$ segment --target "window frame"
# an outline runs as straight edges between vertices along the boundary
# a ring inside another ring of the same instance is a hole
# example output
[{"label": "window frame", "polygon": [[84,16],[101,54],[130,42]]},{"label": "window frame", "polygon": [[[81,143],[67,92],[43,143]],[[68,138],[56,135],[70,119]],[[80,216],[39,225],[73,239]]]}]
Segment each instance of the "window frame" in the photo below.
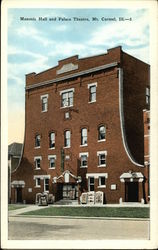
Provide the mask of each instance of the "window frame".
[{"label": "window frame", "polygon": [[[104,176],[99,176],[98,179],[99,184],[98,182],[99,185],[98,188],[102,188],[106,187],[106,177]],[[101,180],[103,177],[105,181],[104,185],[102,185]]]},{"label": "window frame", "polygon": [[[81,128],[81,145],[79,146],[83,146],[81,147],[86,146],[88,145],[88,129],[86,127],[82,127],[84,128]],[[83,135],[83,131],[86,130],[86,135]],[[84,143],[84,138],[86,138],[86,143]]]},{"label": "window frame", "polygon": [[[35,178],[35,187],[40,188],[41,186],[41,180],[38,176],[38,178]],[[39,180],[39,184],[38,182]]]},{"label": "window frame", "polygon": [[[66,108],[75,106],[74,105],[74,88],[70,88],[72,89],[68,89],[60,91],[61,99],[61,108]],[[63,100],[64,101],[65,99],[67,104],[65,106],[64,104]],[[70,95],[72,92],[72,98]],[[66,96],[64,99],[63,96],[66,95]]]},{"label": "window frame", "polygon": [[[44,94],[46,95],[42,95],[41,98],[41,106],[42,104],[41,109],[42,114],[43,112],[47,112],[48,110],[48,94]],[[45,103],[43,102],[46,98],[46,102]],[[44,108],[43,109],[43,107],[44,107]]]},{"label": "window frame", "polygon": [[[49,133],[49,149],[55,149],[55,141],[56,137],[55,139],[56,135],[54,131],[53,131]],[[54,137],[54,140],[53,140],[51,140],[51,136],[53,133]],[[53,141],[54,143],[54,146],[50,146],[53,145],[53,142],[52,144],[50,143]]]},{"label": "window frame", "polygon": [[[69,130],[65,130],[64,133],[64,148],[70,148],[71,146],[71,131]],[[66,136],[66,133],[69,132],[69,137]],[[69,143],[66,142],[70,141],[69,142]]]},{"label": "window frame", "polygon": [[[88,84],[89,94],[89,102],[87,103],[95,103],[96,101],[96,99],[97,95],[96,97],[97,93],[97,82],[95,83]],[[95,92],[92,92],[92,88],[95,87]],[[95,99],[93,100],[92,96],[94,95],[95,93]]]},{"label": "window frame", "polygon": [[[35,137],[35,148],[40,148],[41,146],[41,135],[40,134],[36,134]],[[38,138],[39,136],[39,140]]]},{"label": "window frame", "polygon": [[[55,169],[56,167],[56,155],[50,155],[48,156],[49,164],[49,169]],[[54,161],[54,167],[51,167],[51,159],[55,160]]]},{"label": "window frame", "polygon": [[[98,142],[105,141],[106,139],[106,126],[102,124],[102,126],[101,124],[98,128]],[[101,127],[104,127],[105,130],[104,137],[105,138],[101,139],[101,130],[100,132]]]},{"label": "window frame", "polygon": [[[107,163],[107,151],[99,151],[97,152],[98,160],[98,167],[106,167]],[[105,156],[105,160],[104,161],[106,162],[102,164],[101,165],[101,161],[104,159],[101,159],[101,156],[105,155],[103,156]]]},{"label": "window frame", "polygon": [[[84,152],[79,154],[80,160],[80,168],[87,168],[88,166],[88,155],[89,156],[88,152]],[[83,165],[83,162],[82,157],[83,157],[86,156],[86,162],[87,164],[85,165]]]},{"label": "window frame", "polygon": [[[95,190],[95,177],[93,176],[89,176],[88,179],[88,190],[89,192],[93,192]],[[94,181],[94,183],[92,183],[91,184],[90,179],[93,179]],[[94,190],[91,190],[91,186],[93,186],[94,188]]]},{"label": "window frame", "polygon": [[[34,158],[35,166],[35,170],[37,170],[41,169],[41,163],[42,157],[41,156],[37,156],[35,157]],[[38,168],[38,161],[39,159],[40,166]]]},{"label": "window frame", "polygon": [[[44,192],[48,192],[49,194],[49,178],[44,178]],[[48,183],[46,183],[46,180],[48,180]],[[46,187],[46,185],[48,187],[48,191]]]}]

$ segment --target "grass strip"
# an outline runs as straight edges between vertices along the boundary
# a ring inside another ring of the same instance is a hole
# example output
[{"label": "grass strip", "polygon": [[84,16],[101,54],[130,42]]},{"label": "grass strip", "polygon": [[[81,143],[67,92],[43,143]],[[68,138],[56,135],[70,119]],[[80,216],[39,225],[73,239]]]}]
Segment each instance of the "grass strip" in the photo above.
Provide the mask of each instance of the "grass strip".
[{"label": "grass strip", "polygon": [[51,207],[53,206],[42,209],[41,209],[24,213],[22,214],[25,215],[31,215],[50,216],[69,216],[88,217],[115,217],[134,218],[149,218],[149,208],[131,207],[123,207],[125,208],[119,207],[116,208],[112,207]]},{"label": "grass strip", "polygon": [[11,210],[15,210],[27,207],[23,205],[19,205],[9,204],[8,206],[8,210],[11,211]]}]

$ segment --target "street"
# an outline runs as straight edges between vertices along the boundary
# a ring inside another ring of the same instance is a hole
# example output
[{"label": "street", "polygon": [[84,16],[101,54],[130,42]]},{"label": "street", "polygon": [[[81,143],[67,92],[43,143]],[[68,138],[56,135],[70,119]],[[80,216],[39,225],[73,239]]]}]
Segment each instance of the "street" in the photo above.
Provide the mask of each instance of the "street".
[{"label": "street", "polygon": [[81,240],[118,239],[136,239],[140,240],[149,239],[149,220],[139,220],[103,219],[86,219],[64,218],[58,218],[50,217],[52,218],[41,217],[43,218],[35,217],[16,217],[12,216],[14,217],[9,217],[9,226],[8,224],[9,232],[9,240]]}]

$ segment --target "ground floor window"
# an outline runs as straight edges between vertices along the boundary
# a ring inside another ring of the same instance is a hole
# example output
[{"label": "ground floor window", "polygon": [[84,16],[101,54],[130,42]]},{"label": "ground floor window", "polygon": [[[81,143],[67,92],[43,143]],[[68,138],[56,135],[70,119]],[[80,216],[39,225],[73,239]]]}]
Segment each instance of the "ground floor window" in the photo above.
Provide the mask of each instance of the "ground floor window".
[{"label": "ground floor window", "polygon": [[100,176],[99,179],[99,187],[105,187],[105,177],[104,176]]},{"label": "ground floor window", "polygon": [[44,191],[49,191],[49,179],[47,178],[45,179],[44,180]]},{"label": "ground floor window", "polygon": [[40,178],[36,178],[36,187],[40,187]]},{"label": "ground floor window", "polygon": [[89,177],[89,191],[94,191],[94,177]]}]

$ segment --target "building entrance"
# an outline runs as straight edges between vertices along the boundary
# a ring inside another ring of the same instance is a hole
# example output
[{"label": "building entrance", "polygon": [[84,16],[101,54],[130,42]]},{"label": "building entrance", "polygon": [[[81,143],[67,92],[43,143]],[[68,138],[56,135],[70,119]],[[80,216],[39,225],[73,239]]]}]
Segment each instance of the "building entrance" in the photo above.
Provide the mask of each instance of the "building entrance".
[{"label": "building entrance", "polygon": [[17,203],[22,203],[22,188],[20,187],[16,189],[17,191]]},{"label": "building entrance", "polygon": [[73,200],[77,199],[78,196],[77,185],[73,184],[63,184],[63,199]]},{"label": "building entrance", "polygon": [[128,202],[138,202],[138,190],[139,192],[138,187],[138,182],[125,182],[125,201]]}]

